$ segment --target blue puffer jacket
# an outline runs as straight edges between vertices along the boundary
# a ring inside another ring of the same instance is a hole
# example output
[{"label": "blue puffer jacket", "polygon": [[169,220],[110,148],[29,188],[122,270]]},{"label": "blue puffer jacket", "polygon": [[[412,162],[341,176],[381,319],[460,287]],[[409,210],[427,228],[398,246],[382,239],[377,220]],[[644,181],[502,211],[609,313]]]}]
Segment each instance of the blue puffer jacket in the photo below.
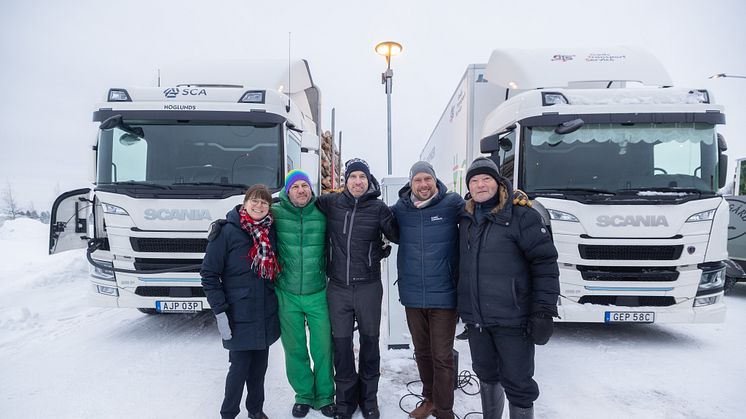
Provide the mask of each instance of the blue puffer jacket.
[{"label": "blue puffer jacket", "polygon": [[559,292],[557,253],[549,232],[545,227],[538,212],[530,207],[514,206],[511,198],[513,193],[509,180],[500,177],[499,203],[491,209],[485,209],[484,221],[479,225],[475,213],[482,211],[472,199],[468,200],[460,220],[460,280],[458,286],[458,311],[464,323],[487,326],[525,327],[529,316],[536,311],[553,316],[557,315],[557,300]]},{"label": "blue puffer jacket", "polygon": [[[209,303],[215,314],[227,312],[233,336],[231,340],[223,341],[224,348],[231,350],[262,350],[267,348],[279,338],[280,333],[278,313],[278,304],[273,285],[269,280],[262,279],[251,269],[248,256],[253,240],[240,226],[239,206],[227,213],[227,222],[216,237],[209,241],[201,268],[202,285]],[[274,234],[270,234],[271,247],[276,248]]]},{"label": "blue puffer jacket", "polygon": [[416,208],[411,199],[411,188],[409,183],[399,191],[400,200],[391,208],[399,225],[400,237],[397,258],[399,295],[401,303],[406,307],[415,308],[434,308],[451,309],[456,308],[456,285],[458,277],[459,240],[458,227],[459,216],[464,206],[464,201],[457,193],[447,192],[447,188],[442,182],[437,181],[438,192],[427,207],[420,209]]}]

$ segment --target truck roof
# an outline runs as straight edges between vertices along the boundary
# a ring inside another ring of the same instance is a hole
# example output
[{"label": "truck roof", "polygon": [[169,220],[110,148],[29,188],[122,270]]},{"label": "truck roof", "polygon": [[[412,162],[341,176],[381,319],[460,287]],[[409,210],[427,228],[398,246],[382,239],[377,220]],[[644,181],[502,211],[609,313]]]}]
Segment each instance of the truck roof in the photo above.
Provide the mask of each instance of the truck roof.
[{"label": "truck roof", "polygon": [[604,84],[629,81],[656,86],[672,86],[669,74],[657,58],[643,49],[630,47],[611,48],[563,49],[498,49],[493,51],[487,65],[486,77],[489,82],[514,90],[525,90],[545,88],[570,87],[580,84],[587,87],[588,83]]}]

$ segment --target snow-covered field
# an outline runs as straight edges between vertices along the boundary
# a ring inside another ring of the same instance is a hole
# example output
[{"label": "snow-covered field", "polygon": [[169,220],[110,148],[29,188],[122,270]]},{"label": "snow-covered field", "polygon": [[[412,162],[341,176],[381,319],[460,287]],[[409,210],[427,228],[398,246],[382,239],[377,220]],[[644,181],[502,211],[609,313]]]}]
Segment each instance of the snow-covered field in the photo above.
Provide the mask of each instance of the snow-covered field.
[{"label": "snow-covered field", "polygon": [[[208,314],[147,316],[134,310],[89,308],[85,298],[88,282],[83,251],[47,256],[47,226],[29,219],[6,221],[0,228],[0,418],[100,419],[105,418],[216,418],[222,398],[223,381],[227,367],[227,352],[221,348],[213,317]],[[744,418],[742,398],[746,379],[746,284],[739,284],[727,298],[728,314],[725,324],[664,326],[660,325],[617,326],[559,324],[552,340],[545,347],[537,347],[537,377],[542,393],[536,405],[537,418]],[[399,399],[406,394],[406,383],[418,379],[411,351],[384,351],[379,397],[383,418],[406,418],[399,406]],[[271,347],[270,366],[267,375],[265,412],[273,419],[289,417],[294,395],[286,381],[282,348],[279,342]],[[460,416],[480,409],[479,397],[457,392],[455,411]],[[462,369],[471,369],[468,345],[458,341]],[[412,408],[417,399],[410,397],[404,400],[404,407]],[[311,411],[308,418],[321,418],[320,413]]]}]

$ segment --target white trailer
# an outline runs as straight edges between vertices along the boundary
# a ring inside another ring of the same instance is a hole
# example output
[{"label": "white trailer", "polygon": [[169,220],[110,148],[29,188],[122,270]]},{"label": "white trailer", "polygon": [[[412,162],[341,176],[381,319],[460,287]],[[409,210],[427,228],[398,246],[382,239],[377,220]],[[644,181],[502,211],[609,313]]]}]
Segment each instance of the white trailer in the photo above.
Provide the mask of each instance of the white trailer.
[{"label": "white trailer", "polygon": [[266,184],[274,193],[281,189],[286,171],[301,168],[309,173],[316,188],[319,184],[320,91],[313,82],[307,62],[303,60],[292,63],[230,63],[187,76],[179,75],[180,69],[164,73],[165,84],[155,87],[110,89],[105,103],[99,105],[93,114],[93,121],[97,123],[97,134],[91,148],[91,180],[94,186],[64,193],[55,202],[51,213],[49,254],[87,246],[90,265],[90,301],[96,306],[137,308],[146,313],[201,311],[209,307],[201,287],[199,271],[207,243],[207,231],[212,221],[224,217],[228,210],[241,202],[248,186],[259,183]]},{"label": "white trailer", "polygon": [[714,104],[707,90],[674,88],[667,73],[655,57],[637,48],[590,50],[494,50],[487,64],[470,64],[420,156],[433,164],[438,175],[456,192],[467,193],[463,178],[470,161],[484,153],[493,153],[502,174],[531,197],[549,227],[559,253],[560,285],[559,313],[562,321],[665,323],[723,322],[725,314],[723,291],[729,211],[727,203],[717,191],[725,183],[727,159],[724,140],[717,138],[716,125],[726,122],[722,106]]}]

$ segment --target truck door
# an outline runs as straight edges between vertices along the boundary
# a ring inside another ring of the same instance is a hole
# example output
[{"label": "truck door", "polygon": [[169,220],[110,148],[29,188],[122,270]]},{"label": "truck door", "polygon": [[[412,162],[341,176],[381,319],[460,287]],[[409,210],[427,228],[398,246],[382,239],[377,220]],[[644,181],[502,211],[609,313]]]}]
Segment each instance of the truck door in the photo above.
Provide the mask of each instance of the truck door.
[{"label": "truck door", "polygon": [[52,208],[50,220],[49,249],[49,255],[70,250],[87,247],[87,215],[92,211],[91,204],[88,197],[90,192],[90,188],[83,188],[64,193],[57,198],[54,203]]}]

